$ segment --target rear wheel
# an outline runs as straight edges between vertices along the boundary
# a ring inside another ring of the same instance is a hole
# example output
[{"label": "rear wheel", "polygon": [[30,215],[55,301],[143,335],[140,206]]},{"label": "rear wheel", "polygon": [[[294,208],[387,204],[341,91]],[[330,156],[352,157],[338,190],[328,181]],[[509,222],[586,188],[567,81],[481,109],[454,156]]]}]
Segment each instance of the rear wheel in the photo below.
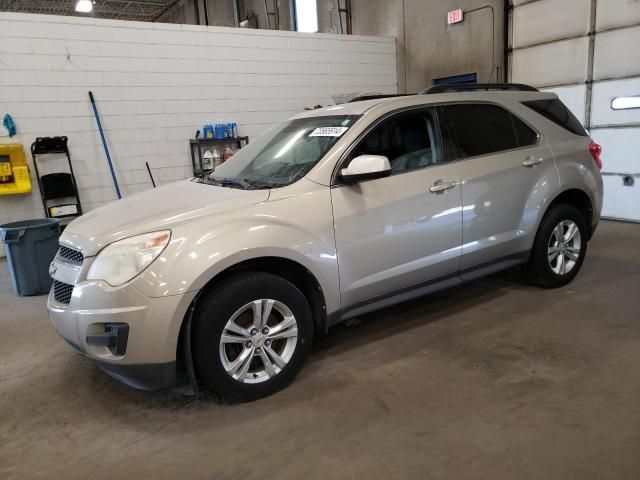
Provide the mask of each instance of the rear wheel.
[{"label": "rear wheel", "polygon": [[532,281],[544,287],[553,288],[565,285],[572,281],[579,271],[585,258],[587,247],[587,228],[585,219],[581,212],[573,206],[561,204],[554,206],[547,212],[540,225],[526,270]]},{"label": "rear wheel", "polygon": [[208,388],[223,399],[230,401],[249,401],[272,394],[291,383],[309,354],[313,333],[311,310],[304,296],[293,284],[275,275],[256,272],[246,272],[230,278],[201,300],[196,314],[194,343],[196,364],[201,378]]}]

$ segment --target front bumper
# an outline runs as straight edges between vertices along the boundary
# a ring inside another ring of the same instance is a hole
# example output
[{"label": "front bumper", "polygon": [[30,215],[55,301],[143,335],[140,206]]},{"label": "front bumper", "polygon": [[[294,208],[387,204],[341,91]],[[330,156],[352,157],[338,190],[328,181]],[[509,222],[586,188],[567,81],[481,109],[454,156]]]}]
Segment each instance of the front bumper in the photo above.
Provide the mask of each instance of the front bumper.
[{"label": "front bumper", "polygon": [[[56,330],[74,349],[98,362],[101,368],[114,377],[134,387],[146,389],[159,389],[173,387],[176,383],[176,356],[181,325],[196,292],[156,298],[148,297],[130,284],[115,288],[101,281],[84,281],[74,285],[69,305],[56,302],[52,289],[49,295],[47,306],[51,320]],[[94,340],[109,333],[110,325],[128,325],[125,348],[114,349]]]}]

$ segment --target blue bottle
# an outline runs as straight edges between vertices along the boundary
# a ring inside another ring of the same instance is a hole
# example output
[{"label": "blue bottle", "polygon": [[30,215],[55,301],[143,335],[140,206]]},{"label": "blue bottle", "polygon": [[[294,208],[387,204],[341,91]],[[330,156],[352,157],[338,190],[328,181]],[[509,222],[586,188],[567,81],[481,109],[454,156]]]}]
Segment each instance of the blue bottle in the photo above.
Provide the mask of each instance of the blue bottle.
[{"label": "blue bottle", "polygon": [[219,122],[215,124],[215,138],[218,139],[224,139],[226,135],[226,124]]},{"label": "blue bottle", "polygon": [[215,138],[215,134],[213,125],[209,122],[207,120],[203,126],[203,135],[204,139],[213,139]]},{"label": "blue bottle", "polygon": [[234,129],[234,123],[230,122],[226,124],[226,129],[228,138],[236,138],[235,132]]}]

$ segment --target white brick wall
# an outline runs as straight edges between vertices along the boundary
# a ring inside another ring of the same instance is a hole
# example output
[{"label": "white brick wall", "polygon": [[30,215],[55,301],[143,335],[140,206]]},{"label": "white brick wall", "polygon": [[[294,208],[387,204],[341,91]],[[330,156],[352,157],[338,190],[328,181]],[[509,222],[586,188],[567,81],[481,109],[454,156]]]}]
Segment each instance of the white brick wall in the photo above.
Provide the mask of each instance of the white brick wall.
[{"label": "white brick wall", "polygon": [[[0,117],[9,112],[17,124],[19,135],[13,139],[0,137],[2,143],[15,142],[24,143],[26,151],[37,136],[67,135],[82,202],[86,211],[116,198],[88,97],[89,89],[95,94],[123,195],[151,188],[144,162],[149,161],[158,184],[188,177],[191,172],[188,141],[205,120],[236,120],[241,134],[254,137],[271,125],[296,113],[308,105],[329,105],[333,94],[365,91],[396,92],[396,48],[394,38],[333,35],[103,20],[0,12]],[[0,223],[44,216],[35,182],[34,192],[28,195],[0,197]]]}]

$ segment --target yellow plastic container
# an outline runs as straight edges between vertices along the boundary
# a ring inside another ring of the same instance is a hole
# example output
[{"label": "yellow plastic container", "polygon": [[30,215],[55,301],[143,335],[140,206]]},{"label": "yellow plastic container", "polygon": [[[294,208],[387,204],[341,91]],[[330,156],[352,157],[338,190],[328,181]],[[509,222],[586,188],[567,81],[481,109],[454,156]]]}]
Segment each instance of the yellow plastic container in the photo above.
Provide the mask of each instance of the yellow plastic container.
[{"label": "yellow plastic container", "polygon": [[32,192],[32,186],[29,169],[25,156],[24,149],[22,144],[0,144],[0,195],[21,194]]}]

